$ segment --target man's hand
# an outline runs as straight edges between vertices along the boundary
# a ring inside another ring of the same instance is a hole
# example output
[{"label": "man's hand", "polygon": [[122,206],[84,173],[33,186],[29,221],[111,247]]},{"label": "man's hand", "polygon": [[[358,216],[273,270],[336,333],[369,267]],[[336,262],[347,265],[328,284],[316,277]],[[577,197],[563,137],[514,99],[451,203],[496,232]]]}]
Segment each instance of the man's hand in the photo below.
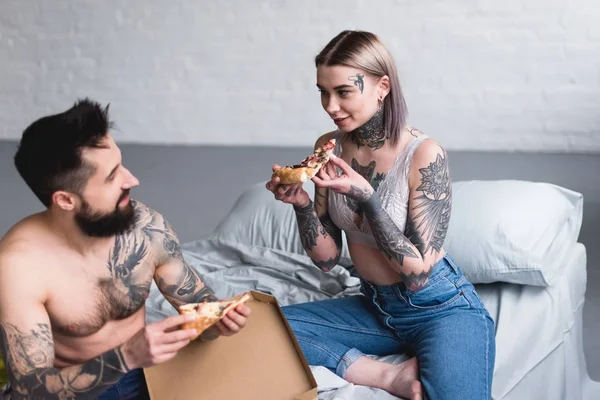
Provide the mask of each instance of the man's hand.
[{"label": "man's hand", "polygon": [[251,312],[250,308],[244,304],[240,304],[235,308],[230,311],[217,323],[206,330],[201,336],[201,340],[213,340],[220,336],[230,336],[239,332],[246,324],[246,320],[249,316]]},{"label": "man's hand", "polygon": [[139,331],[129,340],[120,347],[125,361],[129,369],[144,368],[159,364],[169,360],[173,358],[181,348],[185,347],[197,333],[195,329],[180,330],[180,325],[187,322],[193,322],[197,317],[193,315],[176,315],[165,319],[156,323],[148,325]]}]

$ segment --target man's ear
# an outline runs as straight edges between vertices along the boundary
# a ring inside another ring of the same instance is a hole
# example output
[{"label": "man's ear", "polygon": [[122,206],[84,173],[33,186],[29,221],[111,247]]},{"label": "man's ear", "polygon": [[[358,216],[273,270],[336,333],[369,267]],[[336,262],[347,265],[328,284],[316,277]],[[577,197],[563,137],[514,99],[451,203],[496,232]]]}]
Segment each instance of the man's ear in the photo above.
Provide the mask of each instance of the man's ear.
[{"label": "man's ear", "polygon": [[77,201],[74,194],[66,191],[55,191],[52,196],[52,203],[62,210],[67,211],[72,211],[75,207]]}]

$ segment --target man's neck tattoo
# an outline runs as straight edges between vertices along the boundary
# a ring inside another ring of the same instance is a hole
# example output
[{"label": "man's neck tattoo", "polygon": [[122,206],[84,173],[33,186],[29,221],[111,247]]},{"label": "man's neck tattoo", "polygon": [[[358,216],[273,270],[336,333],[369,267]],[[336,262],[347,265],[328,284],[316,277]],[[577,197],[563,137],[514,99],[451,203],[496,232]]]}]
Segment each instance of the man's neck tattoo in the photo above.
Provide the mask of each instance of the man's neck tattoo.
[{"label": "man's neck tattoo", "polygon": [[372,118],[360,127],[348,133],[350,138],[358,147],[365,146],[373,148],[375,150],[380,149],[385,144],[386,136],[384,122],[384,111],[382,106],[373,116]]}]

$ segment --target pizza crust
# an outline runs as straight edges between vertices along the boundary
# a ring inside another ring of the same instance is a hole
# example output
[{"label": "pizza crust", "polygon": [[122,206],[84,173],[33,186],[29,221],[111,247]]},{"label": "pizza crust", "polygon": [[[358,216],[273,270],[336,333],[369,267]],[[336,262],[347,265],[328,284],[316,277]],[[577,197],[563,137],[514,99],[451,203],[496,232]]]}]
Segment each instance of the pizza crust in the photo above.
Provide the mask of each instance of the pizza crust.
[{"label": "pizza crust", "polygon": [[182,329],[196,329],[197,335],[191,339],[195,339],[207,329],[219,321],[230,311],[239,305],[248,301],[251,297],[249,293],[245,293],[230,299],[212,302],[192,303],[183,305],[178,308],[178,312],[181,314],[194,314],[197,316],[196,320],[191,322],[182,324]]},{"label": "pizza crust", "polygon": [[305,158],[299,165],[282,167],[273,172],[272,179],[278,177],[280,181],[280,184],[288,184],[303,183],[313,178],[322,167],[326,165],[335,147],[336,139],[331,139],[323,145],[315,150],[313,154]]},{"label": "pizza crust", "polygon": [[316,174],[320,168],[300,167],[290,167],[287,166],[280,168],[273,173],[272,178],[278,177],[280,181],[280,184],[286,184],[303,183],[313,178]]}]

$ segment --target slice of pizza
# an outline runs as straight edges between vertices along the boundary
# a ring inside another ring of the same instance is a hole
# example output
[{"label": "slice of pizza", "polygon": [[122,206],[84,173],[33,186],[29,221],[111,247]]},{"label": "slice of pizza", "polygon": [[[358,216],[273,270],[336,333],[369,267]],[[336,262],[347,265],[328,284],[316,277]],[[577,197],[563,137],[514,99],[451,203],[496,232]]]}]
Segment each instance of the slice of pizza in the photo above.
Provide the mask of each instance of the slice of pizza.
[{"label": "slice of pizza", "polygon": [[239,305],[248,301],[251,297],[249,293],[244,293],[230,299],[210,302],[192,303],[183,305],[178,308],[178,312],[181,314],[194,314],[198,317],[195,321],[181,325],[183,329],[196,329],[197,335],[193,339],[197,338],[200,334],[223,318],[227,313]]},{"label": "slice of pizza", "polygon": [[315,150],[313,154],[307,157],[299,164],[291,166],[285,166],[273,172],[272,178],[279,177],[280,183],[284,184],[303,183],[313,178],[324,165],[328,162],[336,144],[336,139],[331,139],[323,145]]}]

